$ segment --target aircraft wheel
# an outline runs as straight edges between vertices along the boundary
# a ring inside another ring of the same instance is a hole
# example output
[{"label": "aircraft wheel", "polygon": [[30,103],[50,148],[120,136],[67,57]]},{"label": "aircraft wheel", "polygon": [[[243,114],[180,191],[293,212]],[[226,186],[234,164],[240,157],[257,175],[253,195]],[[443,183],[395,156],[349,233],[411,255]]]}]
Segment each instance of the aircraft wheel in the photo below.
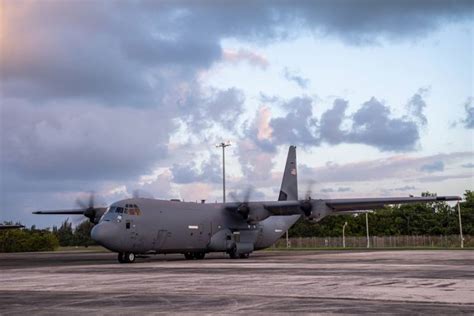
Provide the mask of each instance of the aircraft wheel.
[{"label": "aircraft wheel", "polygon": [[194,254],[194,258],[200,260],[204,259],[205,255],[205,253],[203,252],[199,252],[201,253],[196,253]]},{"label": "aircraft wheel", "polygon": [[124,257],[124,253],[119,252],[118,255],[118,259],[119,263],[125,263]]},{"label": "aircraft wheel", "polygon": [[124,256],[124,262],[127,263],[133,263],[135,260],[135,254],[133,253],[125,253]]},{"label": "aircraft wheel", "polygon": [[239,258],[239,254],[238,256],[236,247],[233,247],[228,253],[231,259],[235,259]]},{"label": "aircraft wheel", "polygon": [[187,252],[188,253],[184,253],[185,258],[186,260],[190,260],[194,259],[194,257],[193,253]]},{"label": "aircraft wheel", "polygon": [[244,259],[248,259],[250,255],[250,253],[243,253],[239,255],[239,258]]}]

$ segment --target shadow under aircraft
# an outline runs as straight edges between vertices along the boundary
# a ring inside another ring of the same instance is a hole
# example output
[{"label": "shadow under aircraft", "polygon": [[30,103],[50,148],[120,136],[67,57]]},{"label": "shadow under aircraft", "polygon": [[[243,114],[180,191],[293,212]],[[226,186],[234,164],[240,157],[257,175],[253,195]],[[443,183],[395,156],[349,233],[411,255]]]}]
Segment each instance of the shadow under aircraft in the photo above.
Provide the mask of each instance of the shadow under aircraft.
[{"label": "shadow under aircraft", "polygon": [[291,145],[289,149],[278,201],[248,201],[248,197],[241,202],[219,203],[208,203],[182,202],[178,200],[163,200],[137,197],[118,201],[107,207],[94,207],[94,196],[90,195],[89,204],[80,209],[47,211],[38,211],[33,214],[60,214],[83,215],[96,225],[92,228],[91,236],[97,243],[118,254],[118,260],[121,264],[134,262],[137,254],[183,253],[186,259],[203,259],[208,252],[226,252],[232,258],[248,258],[253,251],[270,247],[302,216],[309,220],[318,221],[328,215],[343,214],[365,210],[377,209],[386,205],[461,200],[459,196],[400,197],[331,199],[312,199],[309,195],[303,199],[298,199],[296,147]]}]

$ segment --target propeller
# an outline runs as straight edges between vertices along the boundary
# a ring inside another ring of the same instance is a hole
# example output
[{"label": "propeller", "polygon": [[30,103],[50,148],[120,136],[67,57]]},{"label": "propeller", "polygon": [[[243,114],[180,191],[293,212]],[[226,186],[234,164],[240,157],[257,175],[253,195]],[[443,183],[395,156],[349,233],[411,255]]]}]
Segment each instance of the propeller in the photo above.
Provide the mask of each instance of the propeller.
[{"label": "propeller", "polygon": [[246,191],[243,200],[239,199],[235,194],[234,192],[231,192],[230,195],[234,201],[238,202],[240,204],[238,207],[236,211],[246,220],[247,220],[249,216],[250,210],[249,204],[248,204],[252,190],[250,186]]},{"label": "propeller", "polygon": [[97,214],[97,210],[94,206],[95,202],[95,194],[94,192],[90,192],[88,200],[87,204],[86,202],[85,204],[83,200],[79,199],[76,200],[76,204],[82,209],[84,210],[83,215],[89,219],[91,223],[95,223],[96,216]]},{"label": "propeller", "polygon": [[310,180],[308,183],[307,188],[305,195],[305,199],[301,202],[300,207],[300,209],[304,212],[305,216],[309,217],[311,215],[313,206],[311,201],[312,201],[311,195],[312,191],[312,188],[315,182],[314,180]]}]

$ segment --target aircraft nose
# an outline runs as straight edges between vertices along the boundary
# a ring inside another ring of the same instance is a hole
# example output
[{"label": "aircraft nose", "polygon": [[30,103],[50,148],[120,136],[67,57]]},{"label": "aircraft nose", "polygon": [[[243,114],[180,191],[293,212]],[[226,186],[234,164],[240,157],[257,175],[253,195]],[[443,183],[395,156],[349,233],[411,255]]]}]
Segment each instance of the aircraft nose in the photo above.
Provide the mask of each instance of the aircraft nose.
[{"label": "aircraft nose", "polygon": [[119,245],[115,245],[117,239],[116,232],[116,228],[113,223],[105,222],[101,222],[93,227],[91,231],[91,238],[98,243],[103,246],[112,250]]}]

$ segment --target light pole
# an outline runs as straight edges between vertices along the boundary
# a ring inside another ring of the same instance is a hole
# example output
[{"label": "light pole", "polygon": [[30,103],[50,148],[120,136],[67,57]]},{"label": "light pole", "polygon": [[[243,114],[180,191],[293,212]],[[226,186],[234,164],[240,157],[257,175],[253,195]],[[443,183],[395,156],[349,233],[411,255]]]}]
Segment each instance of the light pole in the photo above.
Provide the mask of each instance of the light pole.
[{"label": "light pole", "polygon": [[464,241],[462,229],[461,212],[460,206],[460,202],[459,201],[457,205],[458,211],[459,227],[460,231],[461,247],[462,249],[464,246]]},{"label": "light pole", "polygon": [[368,221],[368,212],[366,212],[366,232],[367,244],[367,248],[370,248],[369,230]]},{"label": "light pole", "polygon": [[343,232],[342,230],[343,234],[343,242],[342,240],[343,244],[343,248],[347,247],[346,246],[345,241],[345,229],[348,224],[347,221],[346,221],[343,226]]},{"label": "light pole", "polygon": [[222,157],[223,175],[223,203],[227,202],[226,201],[225,188],[225,148],[232,145],[231,144],[230,141],[226,141],[228,142],[224,142],[217,144],[216,143],[216,148],[222,147]]}]

